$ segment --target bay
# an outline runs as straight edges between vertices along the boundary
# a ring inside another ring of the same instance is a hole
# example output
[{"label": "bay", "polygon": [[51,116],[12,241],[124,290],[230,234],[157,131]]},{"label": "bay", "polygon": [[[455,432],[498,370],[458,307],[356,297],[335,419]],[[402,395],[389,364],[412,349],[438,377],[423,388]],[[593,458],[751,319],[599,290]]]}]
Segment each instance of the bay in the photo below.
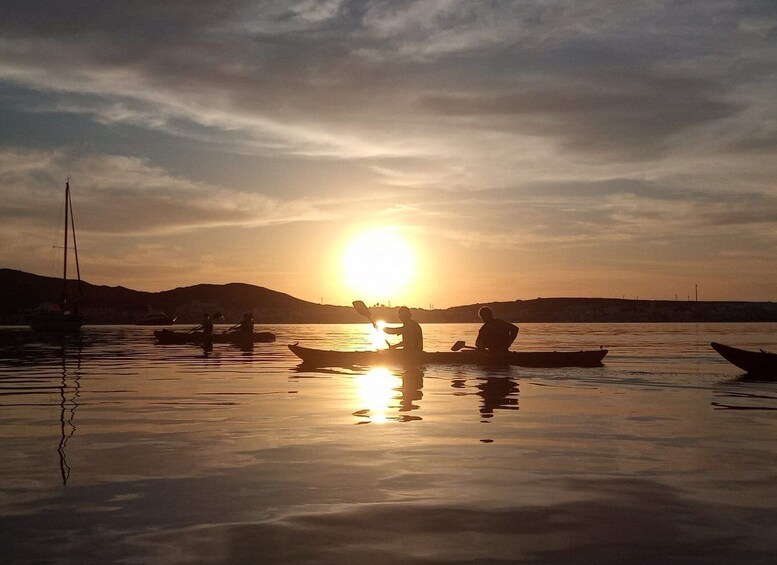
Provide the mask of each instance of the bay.
[{"label": "bay", "polygon": [[[534,350],[610,349],[602,367],[559,369],[492,368],[436,366],[407,371],[385,369],[300,371],[287,343],[334,349],[368,349],[373,340],[366,325],[256,325],[277,335],[277,341],[244,350],[221,343],[212,348],[154,345],[150,328],[131,326],[85,326],[80,339],[42,339],[23,327],[0,331],[0,561],[4,563],[162,562],[261,563],[593,563],[774,563],[777,551],[777,382],[748,382],[708,346],[711,340],[751,349],[777,350],[777,324],[523,324],[515,348]],[[424,326],[426,350],[445,350],[457,339],[475,340],[477,324],[429,324]]]}]

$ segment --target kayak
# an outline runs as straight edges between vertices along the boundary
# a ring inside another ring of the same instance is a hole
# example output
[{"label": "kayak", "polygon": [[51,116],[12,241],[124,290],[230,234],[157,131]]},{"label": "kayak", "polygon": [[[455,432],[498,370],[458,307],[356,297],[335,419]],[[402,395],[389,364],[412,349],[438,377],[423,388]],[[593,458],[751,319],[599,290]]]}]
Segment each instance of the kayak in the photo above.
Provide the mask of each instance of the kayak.
[{"label": "kayak", "polygon": [[777,378],[777,354],[763,351],[750,351],[712,342],[711,347],[717,351],[721,356],[732,364],[743,370],[750,375],[764,377],[770,377]]},{"label": "kayak", "polygon": [[302,360],[303,364],[316,367],[340,367],[382,365],[398,366],[436,364],[453,365],[510,365],[539,368],[578,367],[596,367],[602,365],[602,360],[609,351],[604,349],[572,352],[520,352],[516,351],[500,352],[490,352],[471,350],[463,350],[455,352],[414,352],[395,349],[372,351],[343,351],[314,349],[303,347],[295,343],[288,346],[291,351]]},{"label": "kayak", "polygon": [[[154,331],[154,336],[159,344],[172,344],[201,343],[205,343],[205,335],[201,332],[185,332],[163,329]],[[254,332],[251,340],[246,339],[241,333],[236,332],[227,334],[222,333],[218,334],[215,333],[211,335],[210,343],[252,343],[275,342],[275,335],[269,332]]]}]

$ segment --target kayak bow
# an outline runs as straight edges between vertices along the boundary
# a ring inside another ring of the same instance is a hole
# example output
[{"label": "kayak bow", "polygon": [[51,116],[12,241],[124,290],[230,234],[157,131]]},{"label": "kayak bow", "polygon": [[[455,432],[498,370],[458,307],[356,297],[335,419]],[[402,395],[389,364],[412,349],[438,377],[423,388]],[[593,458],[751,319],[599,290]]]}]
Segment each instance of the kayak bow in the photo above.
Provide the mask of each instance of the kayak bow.
[{"label": "kayak bow", "polygon": [[732,364],[753,376],[777,378],[777,354],[763,351],[749,351],[713,342],[710,346],[717,351],[722,357]]}]

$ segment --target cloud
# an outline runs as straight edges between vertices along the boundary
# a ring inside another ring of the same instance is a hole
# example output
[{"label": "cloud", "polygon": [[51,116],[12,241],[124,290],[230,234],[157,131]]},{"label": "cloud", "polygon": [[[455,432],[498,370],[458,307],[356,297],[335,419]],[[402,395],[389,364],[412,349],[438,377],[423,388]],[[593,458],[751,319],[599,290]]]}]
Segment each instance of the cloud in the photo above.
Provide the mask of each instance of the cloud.
[{"label": "cloud", "polygon": [[[676,8],[670,15],[662,5],[647,3],[629,12],[608,1],[574,5],[562,2],[535,3],[428,2],[220,3],[218,7],[174,3],[163,8],[148,2],[112,3],[111,7],[87,2],[44,10],[34,2],[11,3],[5,23],[0,26],[0,77],[36,88],[107,98],[86,111],[103,120],[131,120],[146,126],[176,130],[175,120],[184,120],[222,132],[239,133],[249,151],[278,150],[300,155],[356,158],[442,154],[455,159],[445,140],[466,135],[476,121],[478,128],[494,130],[517,142],[526,136],[545,137],[569,154],[594,155],[602,159],[655,159],[684,148],[672,142],[675,134],[729,118],[744,110],[744,100],[732,100],[732,77],[758,84],[764,76],[756,70],[775,56],[764,46],[752,58],[752,69],[745,73],[731,61],[742,58],[775,19],[768,9],[755,3],[733,8],[703,2]],[[706,30],[696,25],[702,15],[714,23]],[[192,135],[194,127],[176,131]]]},{"label": "cloud", "polygon": [[330,217],[329,212],[318,208],[315,202],[306,198],[295,200],[280,200],[257,194],[243,193],[173,175],[140,159],[121,156],[94,155],[78,157],[62,152],[24,151],[0,151],[0,177],[5,197],[0,209],[4,217],[36,221],[39,225],[51,221],[52,201],[58,203],[65,179],[70,177],[76,211],[79,215],[79,228],[84,233],[108,235],[156,235],[214,227],[255,227],[301,221],[318,221]]},{"label": "cloud", "polygon": [[611,243],[627,246],[649,243],[670,244],[679,240],[695,240],[702,242],[725,235],[757,241],[762,251],[777,250],[777,195],[770,191],[712,190],[689,190],[681,186],[626,178],[595,182],[549,182],[480,191],[463,197],[460,193],[445,191],[405,197],[404,201],[414,211],[396,210],[399,217],[410,217],[427,228],[429,238],[440,237],[472,247],[485,245],[494,248],[527,250],[549,246],[567,248],[596,247]]},{"label": "cloud", "polygon": [[437,94],[427,97],[422,103],[433,112],[449,116],[476,119],[479,126],[502,130],[514,130],[538,136],[555,137],[561,145],[575,152],[605,154],[612,158],[655,158],[677,148],[671,137],[688,129],[730,117],[737,111],[737,106],[722,100],[715,92],[717,86],[709,81],[685,77],[665,77],[645,69],[640,72],[625,69],[617,75],[611,71],[604,76],[591,75],[565,84],[557,83],[530,87],[526,90],[496,94],[482,93],[474,96]]},{"label": "cloud", "polygon": [[110,239],[173,238],[178,235],[350,219],[395,220],[448,240],[503,249],[599,249],[628,254],[634,245],[681,245],[687,238],[720,240],[723,225],[741,251],[754,244],[773,250],[775,235],[775,79],[777,8],[773,2],[647,2],[625,5],[617,0],[518,2],[332,0],[151,2],[146,0],[49,2],[8,0],[0,6],[0,119],[6,123],[0,156],[3,220],[29,238],[50,222],[41,206],[58,195],[64,176],[72,174],[81,229]]}]

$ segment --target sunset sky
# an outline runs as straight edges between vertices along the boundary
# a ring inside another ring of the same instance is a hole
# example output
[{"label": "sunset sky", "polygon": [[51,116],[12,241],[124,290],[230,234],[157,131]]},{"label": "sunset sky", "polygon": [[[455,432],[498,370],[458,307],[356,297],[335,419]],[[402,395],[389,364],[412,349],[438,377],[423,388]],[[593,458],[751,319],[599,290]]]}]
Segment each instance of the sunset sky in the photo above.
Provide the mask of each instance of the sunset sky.
[{"label": "sunset sky", "polygon": [[[3,0],[0,15],[0,266],[56,276],[64,182],[71,177],[82,275],[88,282],[156,291],[198,283],[247,282],[316,302],[346,304],[355,299],[439,307],[482,301],[568,296],[686,299],[699,284],[699,299],[777,300],[777,1],[758,1],[420,1],[68,1]],[[363,262],[373,282],[348,280]],[[412,270],[400,282],[380,286],[393,271]],[[369,240],[377,256],[392,247],[382,263],[363,250]]]}]

